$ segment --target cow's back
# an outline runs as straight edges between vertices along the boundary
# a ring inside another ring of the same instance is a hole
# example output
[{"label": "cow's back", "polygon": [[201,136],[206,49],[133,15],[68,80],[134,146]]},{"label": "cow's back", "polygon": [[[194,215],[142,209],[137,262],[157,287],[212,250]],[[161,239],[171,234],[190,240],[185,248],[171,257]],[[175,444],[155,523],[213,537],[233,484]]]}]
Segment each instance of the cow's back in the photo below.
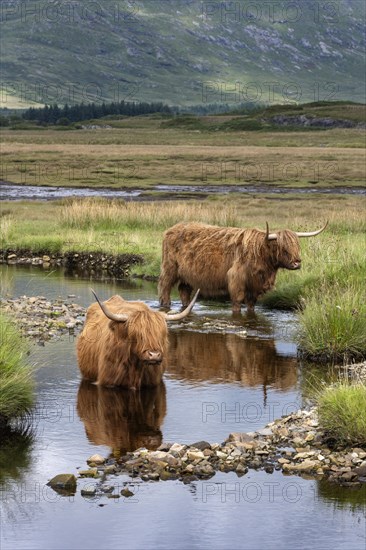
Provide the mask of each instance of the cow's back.
[{"label": "cow's back", "polygon": [[227,273],[242,250],[243,230],[238,228],[215,226],[191,222],[193,223],[180,223],[167,230],[164,235],[163,246],[163,269],[177,269],[177,279],[182,282],[188,284],[193,288],[200,288],[203,295],[210,295],[212,290],[216,296],[218,291],[227,292]]}]

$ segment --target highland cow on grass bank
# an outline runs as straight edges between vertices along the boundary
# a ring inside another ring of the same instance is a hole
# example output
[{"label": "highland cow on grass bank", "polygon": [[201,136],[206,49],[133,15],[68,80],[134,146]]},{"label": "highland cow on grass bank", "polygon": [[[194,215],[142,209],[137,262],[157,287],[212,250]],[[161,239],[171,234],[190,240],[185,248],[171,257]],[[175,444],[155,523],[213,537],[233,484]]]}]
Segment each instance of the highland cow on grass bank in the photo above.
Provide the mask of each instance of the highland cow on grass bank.
[{"label": "highland cow on grass bank", "polygon": [[193,289],[200,287],[203,297],[212,297],[230,295],[233,312],[240,312],[243,303],[253,310],[259,297],[274,287],[277,272],[279,268],[295,270],[301,267],[299,238],[315,236],[322,232],[326,226],[317,231],[304,233],[282,230],[275,233],[269,233],[268,223],[266,231],[228,227],[220,227],[197,223],[179,223],[166,231],[164,235],[161,273],[159,281],[159,294],[160,302],[163,307],[169,307],[171,288],[177,284],[183,306],[188,304]]}]

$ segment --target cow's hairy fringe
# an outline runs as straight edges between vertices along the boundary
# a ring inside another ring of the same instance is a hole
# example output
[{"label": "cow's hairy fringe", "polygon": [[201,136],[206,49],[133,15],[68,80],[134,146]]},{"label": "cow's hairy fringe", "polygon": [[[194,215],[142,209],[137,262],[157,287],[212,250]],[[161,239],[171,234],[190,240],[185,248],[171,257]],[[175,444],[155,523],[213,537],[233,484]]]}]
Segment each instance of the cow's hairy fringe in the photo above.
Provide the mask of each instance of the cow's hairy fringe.
[{"label": "cow's hairy fringe", "polygon": [[[243,238],[242,243],[243,243],[246,257],[255,261],[267,256],[268,244],[266,240],[266,233],[267,232],[255,229],[247,229],[243,231]],[[275,251],[275,259],[277,260],[282,256],[284,249],[288,252],[290,259],[297,259],[299,252],[299,241],[297,236],[294,232],[287,230],[282,230],[277,232],[277,237]]]},{"label": "cow's hairy fringe", "polygon": [[282,230],[277,233],[277,258],[282,255],[283,251],[286,250],[289,256],[290,260],[294,260],[298,259],[299,255],[299,240],[297,236],[294,232],[287,230]]},{"label": "cow's hairy fringe", "polygon": [[147,349],[163,351],[160,344],[162,339],[161,336],[167,333],[166,322],[162,315],[158,312],[154,312],[153,315],[150,309],[148,312],[141,311],[131,314],[127,322],[128,326],[127,330],[130,341],[134,343],[134,348],[137,355],[141,354]]}]

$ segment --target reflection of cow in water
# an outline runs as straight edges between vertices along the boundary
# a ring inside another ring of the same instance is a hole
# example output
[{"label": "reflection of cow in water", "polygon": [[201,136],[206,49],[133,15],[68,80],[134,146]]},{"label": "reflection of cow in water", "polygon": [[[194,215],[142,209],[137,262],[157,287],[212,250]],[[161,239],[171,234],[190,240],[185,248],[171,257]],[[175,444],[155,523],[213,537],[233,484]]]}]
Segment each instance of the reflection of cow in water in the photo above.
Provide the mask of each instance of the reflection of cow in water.
[{"label": "reflection of cow in water", "polygon": [[288,389],[295,386],[297,381],[297,362],[296,357],[286,357],[278,354],[273,339],[256,340],[247,338],[243,339],[234,334],[223,334],[201,333],[186,331],[174,332],[170,333],[170,348],[168,373],[178,378],[192,381],[207,380],[214,382],[239,382],[248,387],[263,386],[265,393],[268,386],[282,390]]},{"label": "reflection of cow in water", "polygon": [[162,434],[160,428],[166,413],[166,391],[163,383],[156,387],[142,389],[138,392],[131,392],[127,390],[97,386],[87,381],[82,381],[79,388],[77,400],[77,411],[84,424],[86,433],[89,441],[97,445],[103,445],[111,447],[113,455],[117,457],[121,454],[142,447],[155,450],[162,443]]}]

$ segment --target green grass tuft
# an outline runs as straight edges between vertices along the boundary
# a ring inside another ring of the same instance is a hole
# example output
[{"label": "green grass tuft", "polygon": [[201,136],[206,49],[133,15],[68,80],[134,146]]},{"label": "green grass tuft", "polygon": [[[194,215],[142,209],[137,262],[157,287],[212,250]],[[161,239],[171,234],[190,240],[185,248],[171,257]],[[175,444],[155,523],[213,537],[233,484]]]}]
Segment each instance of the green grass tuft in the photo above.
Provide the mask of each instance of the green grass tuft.
[{"label": "green grass tuft", "polygon": [[344,381],[341,381],[332,386],[325,388],[320,394],[318,398],[318,408],[319,422],[322,428],[333,438],[341,444],[366,446],[366,385],[360,382],[355,384],[350,384]]},{"label": "green grass tuft", "polygon": [[15,327],[1,312],[0,315],[0,332],[1,336],[0,359],[0,419],[6,420],[11,418],[18,417],[29,410],[33,402],[33,391],[32,370],[25,360],[26,348],[24,341]]},{"label": "green grass tuft", "polygon": [[323,284],[311,290],[304,300],[306,306],[300,315],[300,323],[299,344],[304,356],[312,359],[317,358],[326,361],[346,361],[352,358],[362,358],[366,356],[366,306],[364,290],[361,284],[350,284],[347,288],[338,284],[327,285]]}]

